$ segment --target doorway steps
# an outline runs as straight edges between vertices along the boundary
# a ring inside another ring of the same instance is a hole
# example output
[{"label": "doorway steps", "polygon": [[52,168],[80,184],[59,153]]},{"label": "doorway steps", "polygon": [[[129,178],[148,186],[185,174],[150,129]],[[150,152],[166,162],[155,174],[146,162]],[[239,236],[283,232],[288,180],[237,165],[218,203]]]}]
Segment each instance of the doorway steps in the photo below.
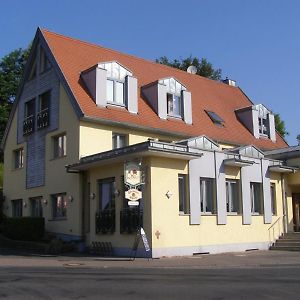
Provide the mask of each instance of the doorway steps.
[{"label": "doorway steps", "polygon": [[277,239],[270,248],[270,250],[292,251],[300,251],[300,232],[295,232],[291,233],[287,233]]}]

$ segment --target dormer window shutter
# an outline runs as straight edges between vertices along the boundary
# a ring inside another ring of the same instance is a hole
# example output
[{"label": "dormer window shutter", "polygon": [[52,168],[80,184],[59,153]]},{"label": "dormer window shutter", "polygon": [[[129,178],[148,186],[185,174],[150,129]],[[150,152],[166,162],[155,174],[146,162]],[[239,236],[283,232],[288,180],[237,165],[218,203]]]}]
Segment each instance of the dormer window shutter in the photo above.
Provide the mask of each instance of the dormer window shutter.
[{"label": "dormer window shutter", "polygon": [[184,90],[182,91],[183,107],[183,116],[185,123],[190,124],[192,124],[192,105],[191,92]]},{"label": "dormer window shutter", "polygon": [[97,67],[96,70],[96,87],[97,85],[96,92],[96,97],[95,101],[98,106],[100,106],[105,107],[107,103],[107,85],[106,81],[107,75],[107,71],[104,69]]},{"label": "dormer window shutter", "polygon": [[158,99],[157,104],[158,112],[157,110],[158,116],[162,119],[167,119],[167,89],[166,85],[159,83],[158,82],[157,89],[157,93]]},{"label": "dormer window shutter", "polygon": [[128,111],[132,113],[137,114],[138,112],[138,97],[137,90],[138,88],[137,83],[137,79],[134,77],[128,75],[125,80],[127,88],[126,89],[126,99]]},{"label": "dormer window shutter", "polygon": [[269,129],[269,137],[274,143],[276,140],[276,136],[275,123],[275,119],[273,114],[269,113],[268,115]]}]

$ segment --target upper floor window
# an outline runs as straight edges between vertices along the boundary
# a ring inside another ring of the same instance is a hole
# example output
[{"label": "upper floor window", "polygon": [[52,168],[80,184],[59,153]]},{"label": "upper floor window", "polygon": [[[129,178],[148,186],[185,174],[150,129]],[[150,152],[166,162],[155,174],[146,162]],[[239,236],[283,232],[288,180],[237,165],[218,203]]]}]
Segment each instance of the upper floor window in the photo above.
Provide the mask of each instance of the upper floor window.
[{"label": "upper floor window", "polygon": [[251,182],[250,185],[251,204],[251,210],[252,214],[263,214],[263,204],[262,189],[262,185],[261,183]]},{"label": "upper floor window", "polygon": [[45,72],[51,68],[51,65],[47,57],[43,48],[40,48],[40,63],[39,68],[40,73],[41,73]]},{"label": "upper floor window", "polygon": [[35,116],[35,99],[31,99],[25,103],[24,112],[23,131],[23,135],[27,135],[31,134],[34,130]]},{"label": "upper floor window", "polygon": [[66,134],[64,134],[57,136],[53,137],[54,154],[54,158],[57,158],[66,156],[66,143],[67,139]]},{"label": "upper floor window", "polygon": [[169,116],[178,117],[182,117],[182,111],[181,107],[182,107],[181,99],[181,95],[175,94],[167,93],[167,113]]},{"label": "upper floor window", "polygon": [[128,136],[124,134],[113,133],[112,138],[112,143],[113,149],[121,148],[127,146],[128,144]]},{"label": "upper floor window", "polygon": [[125,104],[124,91],[124,82],[122,82],[112,78],[107,78],[107,82],[106,80],[107,85],[106,89],[107,93],[107,100],[108,102],[120,105],[124,105]]},{"label": "upper floor window", "polygon": [[21,149],[14,150],[14,168],[16,169],[23,168],[24,162],[24,150],[23,148],[19,148]]},{"label": "upper floor window", "polygon": [[51,96],[51,91],[47,91],[39,96],[39,100],[38,107],[39,110],[37,116],[37,128],[40,129],[49,126],[49,111]]},{"label": "upper floor window", "polygon": [[200,197],[201,201],[200,203],[201,207],[201,211],[202,213],[215,214],[217,211],[216,199],[215,186],[215,179],[213,178],[200,178]]}]

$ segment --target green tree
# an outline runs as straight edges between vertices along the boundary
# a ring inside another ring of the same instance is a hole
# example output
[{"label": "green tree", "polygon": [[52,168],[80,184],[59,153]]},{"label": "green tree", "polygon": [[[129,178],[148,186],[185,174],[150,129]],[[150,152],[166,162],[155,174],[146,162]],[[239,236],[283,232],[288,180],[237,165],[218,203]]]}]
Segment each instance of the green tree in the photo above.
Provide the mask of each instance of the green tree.
[{"label": "green tree", "polygon": [[11,52],[7,55],[0,59],[0,140],[2,140],[4,132],[12,105],[15,99],[18,87],[22,78],[26,62],[27,62],[30,50],[30,46],[26,49],[19,48]]},{"label": "green tree", "polygon": [[296,138],[298,143],[299,146],[300,144],[300,134],[298,134]]},{"label": "green tree", "polygon": [[274,116],[275,120],[275,127],[277,131],[283,138],[288,135],[289,135],[289,132],[286,130],[285,123],[283,120],[282,121],[279,114],[275,114]]},{"label": "green tree", "polygon": [[162,64],[179,69],[186,71],[188,67],[192,65],[196,67],[197,68],[197,72],[196,74],[201,76],[215,80],[220,80],[221,78],[221,73],[222,73],[221,69],[214,69],[211,63],[207,61],[208,60],[204,58],[198,59],[200,58],[190,56],[184,59],[180,58],[180,59],[169,60],[166,56],[163,56],[158,59],[156,59],[156,62]]}]

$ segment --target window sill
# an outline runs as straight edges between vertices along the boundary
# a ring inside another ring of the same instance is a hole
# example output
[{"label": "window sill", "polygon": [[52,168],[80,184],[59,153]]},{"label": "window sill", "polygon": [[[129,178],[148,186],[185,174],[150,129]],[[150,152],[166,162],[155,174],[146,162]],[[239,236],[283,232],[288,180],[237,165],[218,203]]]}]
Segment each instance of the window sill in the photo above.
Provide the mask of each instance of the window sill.
[{"label": "window sill", "polygon": [[64,156],[53,157],[55,158],[50,159],[50,161],[53,161],[65,158],[68,156],[66,155],[62,155]]},{"label": "window sill", "polygon": [[167,118],[171,120],[173,120],[182,121],[183,119],[183,117],[182,116],[168,115],[167,114]]},{"label": "window sill", "polygon": [[58,218],[48,219],[49,222],[58,221],[65,221],[68,219],[65,217],[61,217],[63,218]]},{"label": "window sill", "polygon": [[126,108],[125,104],[113,102],[107,102],[107,105],[112,107],[117,108],[126,109]]},{"label": "window sill", "polygon": [[179,212],[179,216],[190,216],[190,213]]},{"label": "window sill", "polygon": [[201,212],[201,216],[217,216],[217,214],[215,213],[205,212]]},{"label": "window sill", "polygon": [[19,171],[24,169],[24,166],[21,167],[11,169],[13,170],[11,171]]},{"label": "window sill", "polygon": [[230,216],[235,216],[242,215],[236,212],[227,212],[227,215]]},{"label": "window sill", "polygon": [[253,213],[250,215],[255,216],[263,216],[263,214],[261,213]]}]

